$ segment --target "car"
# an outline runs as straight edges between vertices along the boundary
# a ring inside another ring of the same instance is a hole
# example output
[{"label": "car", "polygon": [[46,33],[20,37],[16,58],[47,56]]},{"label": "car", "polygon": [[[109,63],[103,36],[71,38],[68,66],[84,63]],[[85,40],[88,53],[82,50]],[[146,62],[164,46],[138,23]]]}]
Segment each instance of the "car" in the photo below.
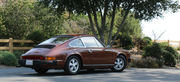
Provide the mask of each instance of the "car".
[{"label": "car", "polygon": [[21,68],[22,67],[26,67],[33,68],[37,73],[42,74],[46,73],[49,69],[64,69],[64,71],[68,74],[75,74],[79,73],[80,69],[86,69],[90,71],[92,71],[95,69],[106,69],[111,68],[113,72],[114,71],[120,72],[124,70],[127,66],[131,59],[130,58],[130,54],[127,50],[121,49],[116,49],[108,47],[105,47],[103,43],[95,37],[90,35],[80,34],[73,34],[69,35],[61,35],[53,37],[39,44],[21,56],[21,58],[18,62]]}]

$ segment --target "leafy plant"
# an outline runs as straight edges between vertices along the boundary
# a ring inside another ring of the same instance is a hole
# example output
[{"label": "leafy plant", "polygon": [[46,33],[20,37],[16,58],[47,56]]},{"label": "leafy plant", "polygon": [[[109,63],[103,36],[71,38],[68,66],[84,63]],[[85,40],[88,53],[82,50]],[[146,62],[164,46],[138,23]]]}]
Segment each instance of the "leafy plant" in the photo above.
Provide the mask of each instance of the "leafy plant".
[{"label": "leafy plant", "polygon": [[17,50],[12,53],[16,56],[16,59],[20,59],[20,56],[25,53],[25,51]]},{"label": "leafy plant", "polygon": [[17,60],[15,55],[7,51],[0,51],[0,64],[4,65],[13,66],[17,65]]},{"label": "leafy plant", "polygon": [[163,48],[159,43],[153,43],[153,45],[151,46],[146,47],[144,50],[143,58],[144,57],[153,57],[158,59],[162,59],[163,57],[163,51],[164,53]]},{"label": "leafy plant", "polygon": [[144,58],[149,57],[153,57],[160,61],[163,61],[165,65],[174,67],[175,66],[177,61],[178,61],[179,54],[178,53],[175,49],[169,46],[163,45],[162,45],[159,43],[153,43],[153,45],[151,46],[149,46],[144,49],[144,53],[143,56]]},{"label": "leafy plant", "polygon": [[118,40],[119,38],[119,42],[117,44],[121,45],[117,47],[121,47],[125,49],[130,49],[134,47],[131,36],[127,34],[123,33],[125,34],[119,35]]},{"label": "leafy plant", "polygon": [[29,39],[35,42],[36,44],[41,42],[46,39],[46,37],[42,31],[38,30],[31,32],[27,37],[27,39]]},{"label": "leafy plant", "polygon": [[164,53],[164,57],[163,55],[164,59],[165,63],[164,61],[165,65],[174,67],[176,65],[176,61],[178,58],[178,54],[179,56],[178,52],[173,48],[168,46],[164,49],[166,50]]}]

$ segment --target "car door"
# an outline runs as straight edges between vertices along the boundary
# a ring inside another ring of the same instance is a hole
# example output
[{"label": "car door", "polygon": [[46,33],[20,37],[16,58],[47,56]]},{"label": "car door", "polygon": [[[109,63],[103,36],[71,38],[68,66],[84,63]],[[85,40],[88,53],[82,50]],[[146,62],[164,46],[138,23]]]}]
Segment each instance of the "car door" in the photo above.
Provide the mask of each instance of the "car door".
[{"label": "car door", "polygon": [[91,55],[90,57],[89,57],[91,61],[91,65],[94,66],[107,66],[111,64],[112,62],[112,55],[111,54],[107,54],[103,45],[94,37],[82,37],[81,39],[84,44],[86,47],[87,50],[88,48]]},{"label": "car door", "polygon": [[74,49],[74,53],[80,54],[82,58],[83,64],[91,64],[91,59],[90,61],[91,53],[90,54],[89,49],[85,47],[86,46],[82,43],[81,39],[77,38],[78,39],[75,39],[69,43],[69,45],[72,49],[73,51]]}]

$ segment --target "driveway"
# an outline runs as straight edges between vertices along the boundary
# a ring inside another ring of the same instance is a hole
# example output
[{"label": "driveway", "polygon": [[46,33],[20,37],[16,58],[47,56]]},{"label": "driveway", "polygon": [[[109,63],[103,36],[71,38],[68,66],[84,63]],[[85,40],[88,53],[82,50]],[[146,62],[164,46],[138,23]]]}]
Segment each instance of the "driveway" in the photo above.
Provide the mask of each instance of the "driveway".
[{"label": "driveway", "polygon": [[47,74],[43,75],[40,75],[35,72],[32,69],[28,68],[1,68],[0,71],[0,82],[25,82],[23,81],[30,82],[120,82],[125,81],[130,82],[128,81],[145,82],[145,81],[152,82],[163,82],[161,81],[168,82],[180,82],[180,69],[171,68],[167,69],[149,69],[129,68],[125,70],[123,71],[125,72],[112,72],[109,70],[97,70],[94,72],[88,73],[90,72],[85,71],[81,71],[80,74],[76,75],[67,75],[61,70],[50,70]]}]

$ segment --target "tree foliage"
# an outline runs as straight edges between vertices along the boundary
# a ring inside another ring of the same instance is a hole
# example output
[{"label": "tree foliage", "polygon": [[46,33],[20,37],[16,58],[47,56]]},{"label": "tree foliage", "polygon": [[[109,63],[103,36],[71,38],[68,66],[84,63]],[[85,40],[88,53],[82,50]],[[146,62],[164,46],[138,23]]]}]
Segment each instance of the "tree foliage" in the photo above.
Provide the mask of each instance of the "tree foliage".
[{"label": "tree foliage", "polygon": [[1,37],[0,38],[8,38],[23,39],[27,39],[26,37],[34,31],[38,31],[37,30],[41,31],[45,36],[47,38],[64,33],[62,27],[63,17],[57,14],[49,8],[45,8],[43,5],[39,5],[39,3],[35,1],[25,0],[18,0],[12,1],[14,0],[9,0],[9,1],[0,7],[0,33]]},{"label": "tree foliage", "polygon": [[90,34],[91,32],[89,30],[89,26],[88,17],[85,15],[79,14],[81,15],[73,14],[67,12],[63,15],[65,15],[65,19],[63,23],[63,28],[65,29],[65,33],[70,34],[74,34],[72,33],[79,34]]},{"label": "tree foliage", "polygon": [[1,31],[1,36],[3,36],[3,38],[13,37],[14,38],[18,38],[22,39],[23,36],[26,36],[28,31],[33,29],[31,29],[32,26],[30,21],[28,21],[32,19],[30,18],[33,18],[33,14],[31,13],[32,11],[32,4],[27,1],[28,0],[22,1],[20,1],[14,2],[10,0],[10,1],[1,7],[0,12],[0,17],[2,17],[2,23],[4,27],[2,27],[6,29],[2,30]]},{"label": "tree foliage", "polygon": [[[127,17],[125,23],[124,21],[124,25],[125,26],[121,27],[119,34],[126,34],[130,36],[131,36],[132,39],[137,38],[141,38],[143,33],[142,32],[142,28],[140,22],[140,20],[139,19],[135,19],[134,15],[133,14],[129,14]],[[123,19],[122,11],[123,13],[122,9],[121,11],[119,11],[118,10],[117,15],[115,19],[115,24],[114,25],[115,29],[113,31],[113,36],[116,32],[118,27],[119,28],[120,28],[121,22]]]},{"label": "tree foliage", "polygon": [[[176,10],[178,6],[177,1],[169,0],[39,0],[40,2],[60,13],[61,13],[66,10],[73,13],[78,13],[87,14],[89,19],[90,25],[91,30],[95,36],[99,36],[102,41],[105,42],[105,34],[109,33],[108,34],[108,44],[111,44],[111,40],[115,40],[120,31],[123,26],[126,19],[130,11],[131,12],[135,15],[136,18],[141,19],[148,20],[158,16],[162,16],[162,12],[170,9],[171,10],[175,11]],[[114,20],[116,16],[116,13],[118,9],[122,9],[123,11],[123,17],[121,22],[119,26],[116,31],[114,39],[112,39],[112,32],[114,28]],[[111,21],[108,27],[107,25],[107,16],[110,16],[111,20]],[[96,17],[99,15],[97,14],[100,14],[100,18]],[[96,21],[98,20],[102,21],[100,22]],[[108,32],[104,31],[107,30],[108,30]]]}]

